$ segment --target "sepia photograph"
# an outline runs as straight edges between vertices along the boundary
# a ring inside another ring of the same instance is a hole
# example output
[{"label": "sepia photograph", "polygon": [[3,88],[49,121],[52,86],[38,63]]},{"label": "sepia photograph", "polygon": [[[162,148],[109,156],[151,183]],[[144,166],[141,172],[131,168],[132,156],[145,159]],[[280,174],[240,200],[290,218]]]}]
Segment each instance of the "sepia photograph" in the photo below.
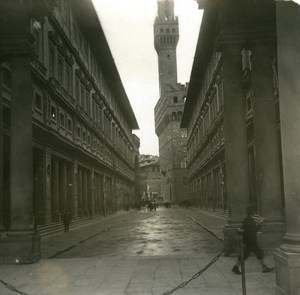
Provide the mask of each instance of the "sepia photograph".
[{"label": "sepia photograph", "polygon": [[300,4],[297,0],[0,0],[0,295],[199,295],[300,295]]}]

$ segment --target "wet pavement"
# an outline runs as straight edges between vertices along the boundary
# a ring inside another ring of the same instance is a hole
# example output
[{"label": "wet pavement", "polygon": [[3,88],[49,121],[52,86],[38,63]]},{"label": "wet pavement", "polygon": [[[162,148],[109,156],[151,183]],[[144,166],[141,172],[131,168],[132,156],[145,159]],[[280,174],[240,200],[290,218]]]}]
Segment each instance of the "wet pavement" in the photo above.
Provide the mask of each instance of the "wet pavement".
[{"label": "wet pavement", "polygon": [[[0,265],[0,279],[12,285],[26,294],[34,295],[101,294],[152,295],[161,294],[172,289],[184,281],[189,279],[202,268],[217,254],[222,250],[222,242],[193,221],[188,217],[198,218],[205,218],[198,209],[158,208],[158,211],[131,211],[107,217],[92,224],[71,231],[43,238],[42,243],[42,254],[43,258],[40,262],[30,265]],[[241,287],[241,277],[229,271],[236,260],[232,257],[222,257],[199,277],[182,289],[178,290],[173,294],[242,294]],[[274,294],[275,278],[275,273],[262,274],[259,265],[254,257],[250,257],[246,264],[247,276],[247,294],[258,294],[265,295]],[[16,294],[0,283],[0,295],[6,295]],[[208,224],[217,230],[219,222],[216,218],[216,224],[211,220]],[[266,260],[271,266],[275,263],[270,255]]]},{"label": "wet pavement", "polygon": [[145,256],[168,255],[197,255],[201,253],[217,253],[222,249],[223,244],[178,210],[167,210],[159,207],[157,211],[149,211],[145,210],[138,212],[133,211],[132,214],[128,214],[115,220],[111,220],[110,227],[108,230],[80,244],[76,247],[56,257],[61,258],[92,257],[94,256],[103,257],[107,255],[141,255]]}]

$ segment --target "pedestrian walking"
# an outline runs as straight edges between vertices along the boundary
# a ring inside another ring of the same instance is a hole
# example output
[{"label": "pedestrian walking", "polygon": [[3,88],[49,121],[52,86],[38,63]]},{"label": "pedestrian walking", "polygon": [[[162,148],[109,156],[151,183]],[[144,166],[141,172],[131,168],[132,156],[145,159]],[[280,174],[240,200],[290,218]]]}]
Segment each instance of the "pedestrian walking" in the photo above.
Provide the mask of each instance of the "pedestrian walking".
[{"label": "pedestrian walking", "polygon": [[69,226],[71,222],[71,214],[69,210],[66,210],[63,215],[63,216],[64,232],[68,232],[69,230]]},{"label": "pedestrian walking", "polygon": [[[244,247],[243,251],[244,255],[244,260],[246,260],[253,251],[260,263],[262,268],[262,272],[266,273],[271,271],[275,268],[269,267],[265,264],[263,250],[259,246],[257,242],[257,232],[261,229],[264,219],[255,214],[254,206],[247,206],[247,217],[243,221],[242,230],[243,228],[243,239]],[[232,271],[237,274],[241,274],[239,267],[241,263],[241,256],[239,256],[235,265],[233,266]]]}]

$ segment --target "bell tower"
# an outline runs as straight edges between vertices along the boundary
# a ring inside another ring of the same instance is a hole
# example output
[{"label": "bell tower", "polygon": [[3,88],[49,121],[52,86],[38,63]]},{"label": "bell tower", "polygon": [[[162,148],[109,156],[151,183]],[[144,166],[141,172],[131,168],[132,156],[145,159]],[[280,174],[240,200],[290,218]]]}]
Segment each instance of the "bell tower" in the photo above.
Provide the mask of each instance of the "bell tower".
[{"label": "bell tower", "polygon": [[178,17],[174,16],[174,0],[158,0],[158,9],[156,18],[154,24],[154,44],[156,51],[158,55],[159,75],[160,97],[163,95],[166,85],[169,84],[173,85],[177,83],[177,72],[176,49],[179,38],[179,34]]}]

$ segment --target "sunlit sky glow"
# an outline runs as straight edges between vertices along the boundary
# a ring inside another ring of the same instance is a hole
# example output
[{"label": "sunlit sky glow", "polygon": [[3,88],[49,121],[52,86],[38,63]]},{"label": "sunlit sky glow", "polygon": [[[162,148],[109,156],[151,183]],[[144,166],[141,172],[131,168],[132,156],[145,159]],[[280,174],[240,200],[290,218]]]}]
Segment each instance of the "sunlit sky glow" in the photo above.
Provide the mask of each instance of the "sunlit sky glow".
[{"label": "sunlit sky glow", "polygon": [[[140,130],[135,132],[141,140],[140,154],[147,154],[158,155],[158,140],[155,133],[154,122],[154,108],[159,98],[158,69],[157,55],[154,48],[153,25],[155,17],[157,13],[157,0],[93,0],[119,72],[126,92],[138,122]],[[179,18],[179,25],[180,37],[177,49],[177,60],[178,82],[185,83],[189,81],[196,45],[202,17],[202,10],[199,10],[196,0],[174,0],[175,4],[175,13]],[[300,0],[295,0],[296,3],[300,4]]]},{"label": "sunlit sky glow", "polygon": [[[159,98],[158,69],[157,55],[154,46],[153,25],[155,17],[157,13],[157,0],[93,0],[120,75],[126,92],[138,122],[140,130],[135,132],[141,141],[140,154],[147,154],[158,155],[158,139],[155,133],[154,120],[154,108]],[[179,16],[179,25],[180,37],[177,49],[178,82],[185,83],[189,81],[191,69],[201,22],[202,11],[198,10],[197,2],[193,0],[175,0],[175,14]]]}]

